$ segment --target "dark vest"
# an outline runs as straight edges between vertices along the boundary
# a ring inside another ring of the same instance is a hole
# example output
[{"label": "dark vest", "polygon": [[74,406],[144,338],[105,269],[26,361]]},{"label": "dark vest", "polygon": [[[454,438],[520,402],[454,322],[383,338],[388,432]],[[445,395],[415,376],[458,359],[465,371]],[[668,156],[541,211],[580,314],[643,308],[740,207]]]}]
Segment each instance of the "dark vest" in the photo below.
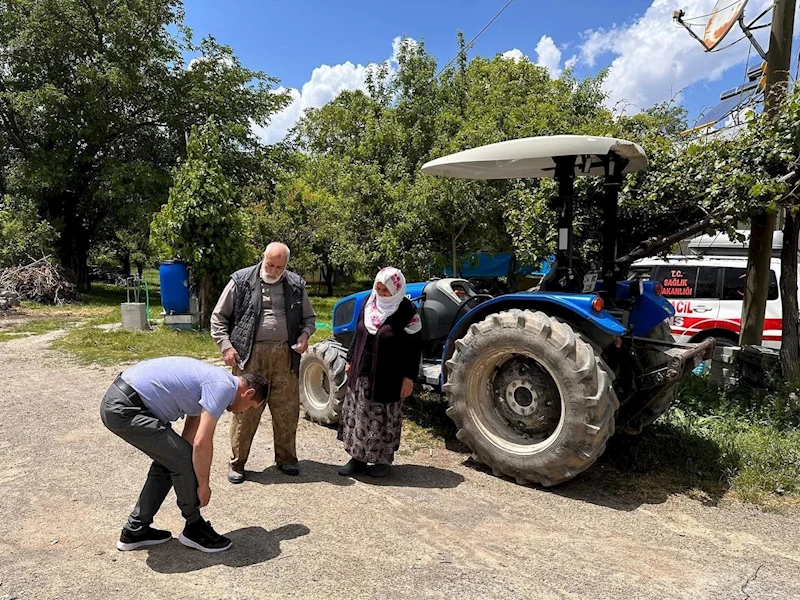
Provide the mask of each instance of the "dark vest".
[{"label": "dark vest", "polygon": [[[370,398],[373,402],[388,404],[399,401],[403,378],[416,379],[418,375],[422,346],[420,333],[408,334],[404,330],[416,313],[416,309],[409,299],[404,299],[395,313],[388,317],[372,338],[372,363],[369,376],[370,384],[369,390]],[[362,359],[366,345],[370,336],[364,324],[364,312],[363,307],[358,321],[356,334],[352,344],[352,353],[350,357],[350,374],[348,383],[351,390],[355,390],[355,384],[358,376],[362,371]]]},{"label": "dark vest", "polygon": [[[244,365],[249,360],[255,342],[256,332],[261,316],[262,295],[261,290],[261,262],[253,266],[238,270],[230,276],[235,285],[235,302],[232,320],[229,323],[229,338]],[[295,344],[301,332],[302,324],[302,308],[305,283],[301,277],[289,271],[285,271],[283,282],[284,299],[286,303],[286,314],[289,346]],[[291,351],[291,368],[295,373],[299,373],[300,354]]]}]

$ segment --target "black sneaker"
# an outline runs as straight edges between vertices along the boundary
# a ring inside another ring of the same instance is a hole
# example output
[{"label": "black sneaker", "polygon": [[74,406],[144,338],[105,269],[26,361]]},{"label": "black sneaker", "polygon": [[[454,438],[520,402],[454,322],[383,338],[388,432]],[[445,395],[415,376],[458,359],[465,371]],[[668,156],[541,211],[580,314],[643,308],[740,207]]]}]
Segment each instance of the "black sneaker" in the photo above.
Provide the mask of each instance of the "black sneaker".
[{"label": "black sneaker", "polygon": [[211,523],[201,518],[198,522],[191,524],[187,523],[182,533],[178,539],[185,546],[209,553],[220,552],[229,549],[233,542],[227,537],[217,534],[212,527]]},{"label": "black sneaker", "polygon": [[141,528],[138,532],[130,531],[127,527],[123,528],[119,541],[117,543],[118,550],[123,551],[130,551],[142,547],[155,545],[167,542],[172,538],[171,532],[160,530],[148,526]]}]

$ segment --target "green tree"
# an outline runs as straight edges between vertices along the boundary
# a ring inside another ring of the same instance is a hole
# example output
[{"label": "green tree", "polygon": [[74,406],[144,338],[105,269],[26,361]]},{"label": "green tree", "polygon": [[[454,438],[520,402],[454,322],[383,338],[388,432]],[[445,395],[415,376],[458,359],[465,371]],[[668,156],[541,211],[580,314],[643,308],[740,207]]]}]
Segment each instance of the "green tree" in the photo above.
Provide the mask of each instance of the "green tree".
[{"label": "green tree", "polygon": [[0,196],[0,268],[18,265],[40,259],[50,254],[56,237],[55,233],[50,225],[39,218],[35,206],[25,198],[14,198],[10,196]]},{"label": "green tree", "polygon": [[231,273],[255,258],[247,242],[243,214],[233,186],[224,173],[220,162],[225,153],[221,150],[220,131],[212,121],[202,127],[193,127],[188,146],[186,160],[175,173],[175,183],[170,192],[168,201],[154,218],[151,228],[151,243],[162,258],[182,258],[192,269],[198,292],[202,324],[207,327],[215,301]]},{"label": "green tree", "polygon": [[347,227],[342,225],[347,223],[346,204],[335,200],[324,188],[309,183],[310,173],[298,173],[278,184],[273,193],[252,193],[247,213],[250,224],[250,239],[254,246],[262,248],[270,241],[280,241],[290,246],[292,267],[303,274],[320,270],[325,281],[328,295],[333,295],[333,280],[336,272],[353,272],[361,265],[358,249],[352,243],[352,236]]},{"label": "green tree", "polygon": [[[185,151],[185,137],[192,127],[214,117],[222,134],[220,145],[229,150],[220,159],[237,182],[260,160],[261,148],[252,131],[252,123],[265,125],[272,114],[287,104],[288,95],[270,93],[275,80],[262,73],[244,68],[229,48],[208,37],[195,47],[189,29],[184,26],[181,0],[129,0],[123,3],[112,0],[4,0],[0,5],[0,180],[10,193],[35,200],[39,212],[59,234],[57,244],[60,261],[74,272],[82,288],[88,287],[87,259],[91,245],[117,229],[133,210],[149,215],[164,201],[169,185],[169,174]],[[187,68],[182,57],[186,52],[200,55]]]},{"label": "green tree", "polygon": [[[558,133],[595,133],[600,123],[607,129],[612,117],[602,104],[601,78],[576,81],[569,72],[553,81],[546,70],[527,61],[515,61],[498,56],[493,59],[476,58],[467,63],[463,42],[459,62],[436,78],[436,64],[422,43],[402,42],[398,57],[398,70],[393,74],[383,67],[369,73],[367,91],[345,92],[320,109],[309,111],[295,129],[293,142],[326,176],[308,181],[312,185],[324,187],[337,204],[347,206],[342,224],[364,250],[364,268],[370,270],[386,264],[401,265],[410,277],[427,277],[454,263],[454,258],[477,250],[517,252],[528,259],[541,258],[549,241],[539,225],[550,221],[545,203],[533,197],[541,182],[458,182],[420,175],[420,167],[429,159],[466,148],[517,137]],[[520,225],[520,200],[536,214],[526,214],[528,225]],[[534,241],[529,236],[535,229],[540,236]]]}]

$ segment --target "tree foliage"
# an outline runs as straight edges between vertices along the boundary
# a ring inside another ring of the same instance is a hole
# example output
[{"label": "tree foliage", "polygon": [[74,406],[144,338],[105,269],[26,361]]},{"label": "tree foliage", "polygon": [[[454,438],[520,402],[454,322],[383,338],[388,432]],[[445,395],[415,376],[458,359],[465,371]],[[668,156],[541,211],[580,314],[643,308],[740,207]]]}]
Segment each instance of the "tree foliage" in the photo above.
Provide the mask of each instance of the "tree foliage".
[{"label": "tree foliage", "polygon": [[547,70],[528,61],[517,61],[499,56],[492,59],[478,57],[467,63],[463,48],[460,61],[437,78],[436,62],[426,51],[424,45],[407,40],[401,44],[396,73],[382,67],[369,73],[366,91],[345,92],[321,108],[308,111],[293,133],[294,146],[309,156],[298,175],[348,208],[340,213],[348,219],[339,226],[348,229],[363,252],[363,268],[371,271],[388,262],[401,267],[413,278],[437,274],[456,257],[475,250],[514,251],[526,260],[540,260],[546,253],[550,233],[541,225],[551,220],[541,201],[533,195],[540,181],[517,182],[453,181],[420,174],[420,167],[429,159],[465,148],[520,137],[566,133],[596,133],[598,124],[610,122],[610,114],[602,105],[601,77],[578,81],[569,73],[552,80]]},{"label": "tree foliage", "polygon": [[[266,125],[270,116],[288,103],[288,95],[270,93],[275,79],[243,67],[230,49],[207,37],[197,46],[192,42],[191,31],[184,26],[181,0],[4,0],[0,6],[0,159],[2,184],[8,192],[34,200],[40,214],[59,232],[58,247],[61,262],[75,272],[84,288],[88,284],[86,262],[91,245],[112,240],[119,223],[148,223],[150,214],[162,203],[171,184],[169,174],[185,151],[185,137],[192,127],[214,117],[221,133],[220,145],[229,150],[220,157],[232,179],[245,179],[263,152],[252,131],[252,123]],[[184,52],[200,55],[189,65],[184,64]],[[138,230],[131,233],[147,238],[146,231]]]},{"label": "tree foliage", "polygon": [[55,233],[49,223],[40,219],[37,213],[36,208],[31,202],[23,198],[13,198],[9,196],[1,196],[0,201],[0,268],[19,265],[28,262],[32,262],[50,254],[55,237]]},{"label": "tree foliage", "polygon": [[174,185],[170,191],[168,201],[152,221],[151,242],[162,258],[183,259],[193,270],[193,276],[198,286],[201,315],[204,324],[208,323],[211,310],[230,273],[245,265],[254,258],[252,250],[247,244],[243,212],[231,181],[225,174],[221,163],[224,153],[221,148],[221,135],[216,125],[211,121],[203,127],[193,126],[185,161],[176,172]]}]

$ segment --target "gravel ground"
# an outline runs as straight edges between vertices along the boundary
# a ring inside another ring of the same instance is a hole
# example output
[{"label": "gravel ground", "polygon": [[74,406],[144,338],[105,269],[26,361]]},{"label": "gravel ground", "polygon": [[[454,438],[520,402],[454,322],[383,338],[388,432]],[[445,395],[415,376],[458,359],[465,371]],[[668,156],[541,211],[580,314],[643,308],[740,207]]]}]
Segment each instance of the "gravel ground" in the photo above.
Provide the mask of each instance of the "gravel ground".
[{"label": "gravel ground", "polygon": [[[335,439],[335,431],[301,420],[298,436],[301,476],[286,477],[271,466],[271,428],[266,418],[256,437],[248,481],[238,487],[226,483],[228,414],[216,431],[211,503],[203,514],[235,542],[232,550],[211,556],[183,547],[178,541],[125,554],[114,549],[117,536],[144,480],[149,460],[103,428],[99,418],[99,400],[119,369],[80,366],[64,354],[46,349],[54,333],[0,343],[0,600],[144,598],[341,598],[666,599],[800,599],[800,516],[771,514],[744,505],[708,506],[684,496],[665,496],[649,502],[611,495],[581,478],[554,491],[521,486],[470,467],[465,455],[443,449],[399,456],[399,463],[386,481],[341,478],[334,469],[348,458]],[[182,524],[171,493],[154,524],[178,534]]]}]

